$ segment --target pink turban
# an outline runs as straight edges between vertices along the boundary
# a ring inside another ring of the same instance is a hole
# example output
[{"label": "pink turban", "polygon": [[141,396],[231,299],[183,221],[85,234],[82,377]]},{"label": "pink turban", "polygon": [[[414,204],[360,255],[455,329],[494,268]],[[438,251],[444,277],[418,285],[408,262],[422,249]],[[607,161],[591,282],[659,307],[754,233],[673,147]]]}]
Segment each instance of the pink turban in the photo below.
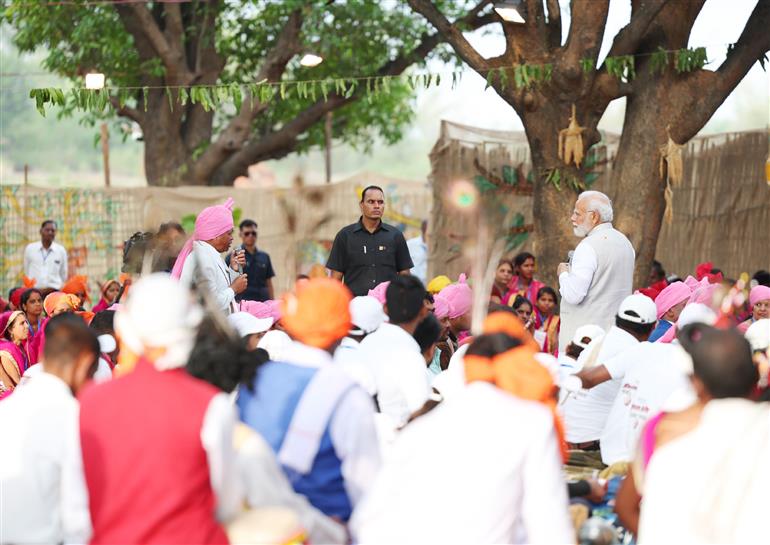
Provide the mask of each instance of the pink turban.
[{"label": "pink turban", "polygon": [[693,290],[692,295],[690,299],[690,303],[699,303],[704,304],[707,306],[713,306],[713,301],[715,292],[720,286],[720,284],[711,284],[706,281]]},{"label": "pink turban", "polygon": [[390,282],[383,282],[379,284],[373,289],[368,291],[368,295],[378,300],[382,305],[386,305],[386,292]]},{"label": "pink turban", "polygon": [[193,241],[204,241],[213,239],[232,230],[234,226],[232,214],[234,202],[232,198],[228,198],[225,204],[208,207],[201,211],[196,220],[193,234],[187,241],[179,254],[172,270],[171,277],[179,279],[182,273],[185,261],[193,249]]},{"label": "pink turban", "polygon": [[434,316],[439,320],[446,318],[450,314],[450,309],[449,304],[446,299],[439,294],[434,295]]},{"label": "pink turban", "polygon": [[683,282],[673,282],[660,292],[655,299],[655,303],[657,308],[657,318],[661,319],[664,314],[673,307],[689,299],[692,293],[691,289]]},{"label": "pink turban", "polygon": [[272,317],[275,324],[283,318],[282,305],[282,301],[278,300],[269,300],[264,303],[270,308],[270,317]]},{"label": "pink turban", "polygon": [[770,300],[770,287],[762,285],[758,285],[751,289],[749,299],[750,306],[752,307],[760,301],[766,300]]},{"label": "pink turban", "polygon": [[472,308],[473,294],[471,289],[466,282],[465,274],[461,274],[457,283],[449,285],[439,292],[439,296],[445,299],[449,307],[449,311],[448,315],[450,319],[457,318],[469,312]]},{"label": "pink turban", "polygon": [[270,318],[272,315],[270,306],[263,302],[245,300],[240,302],[240,311],[246,312],[259,319]]}]

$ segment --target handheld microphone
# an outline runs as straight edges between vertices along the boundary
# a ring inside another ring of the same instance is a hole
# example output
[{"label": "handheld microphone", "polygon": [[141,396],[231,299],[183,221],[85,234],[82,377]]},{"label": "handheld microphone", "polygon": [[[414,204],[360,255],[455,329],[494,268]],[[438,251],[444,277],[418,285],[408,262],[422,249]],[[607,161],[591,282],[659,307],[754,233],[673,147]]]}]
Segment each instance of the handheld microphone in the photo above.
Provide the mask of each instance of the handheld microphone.
[{"label": "handheld microphone", "polygon": [[[237,264],[238,268],[238,273],[242,275],[243,273],[243,265],[240,263]],[[238,251],[239,253],[241,252],[245,252],[245,249],[243,244],[241,244]]]},{"label": "handheld microphone", "polygon": [[572,250],[568,252],[567,257],[567,261],[570,266],[574,255],[574,251]]}]

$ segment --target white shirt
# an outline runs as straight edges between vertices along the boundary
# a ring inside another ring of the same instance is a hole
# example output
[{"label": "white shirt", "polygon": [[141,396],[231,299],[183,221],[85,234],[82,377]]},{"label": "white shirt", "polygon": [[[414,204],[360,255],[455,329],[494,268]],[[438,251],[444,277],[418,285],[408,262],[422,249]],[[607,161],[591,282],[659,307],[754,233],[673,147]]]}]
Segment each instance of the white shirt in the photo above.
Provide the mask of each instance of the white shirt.
[{"label": "white shirt", "polygon": [[[565,422],[565,433],[567,441],[573,443],[581,443],[598,440],[602,434],[610,411],[621,386],[621,379],[617,378],[605,382],[590,389],[583,389],[568,397],[562,406]],[[600,365],[619,354],[639,344],[638,340],[629,333],[613,325],[606,335],[591,342],[581,353],[576,363],[578,373],[588,361],[593,361],[593,366]],[[594,359],[595,350],[599,350]]]},{"label": "white shirt", "polygon": [[428,247],[421,235],[420,236],[407,240],[407,246],[414,266],[411,270],[411,274],[419,278],[425,285],[427,281]]},{"label": "white shirt", "polygon": [[337,544],[347,544],[347,533],[344,526],[326,516],[310,504],[305,497],[296,493],[291,486],[286,476],[276,460],[275,454],[267,442],[257,433],[243,423],[236,426],[236,447],[240,477],[245,489],[248,506],[253,509],[280,506],[287,507],[297,514],[312,543]]},{"label": "white shirt", "polygon": [[[345,488],[352,506],[355,507],[370,487],[380,468],[381,457],[377,433],[374,421],[374,405],[370,396],[361,388],[353,387],[342,397],[333,414],[329,426],[329,433],[335,452],[341,463],[341,470]],[[294,341],[285,351],[283,360],[294,365],[317,368],[326,365],[333,365],[332,357],[328,352],[307,346]]]},{"label": "white shirt", "polygon": [[237,420],[236,412],[228,393],[221,392],[215,395],[209,403],[204,416],[200,434],[201,442],[207,456],[210,482],[216,498],[216,517],[221,522],[228,521],[240,512],[243,495],[237,466],[233,440],[234,427]]},{"label": "white shirt", "polygon": [[68,386],[56,376],[43,372],[38,374],[0,403],[0,421],[2,425],[2,445],[0,449],[0,543],[86,543],[90,538],[92,530],[88,505],[88,495],[83,473],[78,423],[79,407]]},{"label": "white shirt", "polygon": [[193,250],[185,261],[180,278],[180,281],[189,286],[194,278],[198,282],[201,288],[208,290],[217,305],[226,315],[235,311],[235,294],[230,285],[240,274],[228,266],[214,247],[203,241],[194,241]]},{"label": "white shirt", "polygon": [[375,381],[380,412],[390,418],[396,427],[404,424],[412,413],[423,406],[430,392],[430,388],[426,371],[426,363],[422,355],[418,344],[412,336],[399,326],[384,322],[377,331],[364,338],[359,347],[362,359],[370,364]]},{"label": "white shirt", "polygon": [[561,472],[561,462],[551,412],[540,404],[515,398],[490,384],[474,382],[457,395],[411,423],[399,434],[391,454],[367,497],[354,514],[350,524],[355,543],[549,543],[574,543],[575,535],[567,511],[566,485]]},{"label": "white shirt", "polygon": [[[570,265],[569,271],[563,272],[559,277],[559,291],[563,299],[572,304],[577,305],[581,303],[587,294],[594,274],[598,267],[598,260],[596,252],[591,245],[580,243],[575,250]],[[606,224],[600,224],[593,229],[597,229]]]},{"label": "white shirt", "polygon": [[359,342],[349,337],[345,337],[341,341],[334,355],[334,364],[342,369],[360,386],[372,397],[376,394],[376,384],[371,367],[362,359],[359,347]]},{"label": "white shirt", "polygon": [[24,253],[24,274],[28,277],[36,280],[36,287],[60,289],[68,277],[68,260],[67,253],[63,246],[53,241],[48,249],[43,248],[42,242],[34,242],[26,246]]},{"label": "white shirt", "polygon": [[621,388],[613,404],[600,440],[601,453],[603,462],[608,465],[622,461],[632,461],[639,436],[646,422],[662,410],[663,405],[670,396],[676,392],[691,390],[690,379],[676,361],[683,349],[679,346],[662,343],[643,342],[605,362],[604,365],[613,379],[621,379]]},{"label": "white shirt", "polygon": [[770,501],[770,466],[766,463],[770,455],[770,413],[767,404],[734,398],[711,400],[703,409],[698,426],[690,432],[656,449],[646,470],[638,539],[640,544],[679,543],[695,544],[716,543],[741,543],[750,544],[767,542],[767,506]]}]

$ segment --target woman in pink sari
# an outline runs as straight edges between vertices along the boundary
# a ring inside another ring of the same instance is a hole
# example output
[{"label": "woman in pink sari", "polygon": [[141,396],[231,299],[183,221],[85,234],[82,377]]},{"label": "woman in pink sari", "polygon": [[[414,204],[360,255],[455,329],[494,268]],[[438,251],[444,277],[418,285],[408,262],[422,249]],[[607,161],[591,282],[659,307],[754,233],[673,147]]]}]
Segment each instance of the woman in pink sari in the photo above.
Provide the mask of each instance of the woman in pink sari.
[{"label": "woman in pink sari", "polygon": [[759,285],[751,289],[749,297],[749,305],[752,314],[750,318],[738,325],[738,329],[741,333],[745,333],[752,324],[756,321],[762,319],[770,318],[770,287]]},{"label": "woman in pink sari", "polygon": [[509,290],[502,302],[502,304],[511,306],[518,294],[527,298],[533,306],[537,304],[537,295],[539,290],[546,285],[535,279],[534,275],[536,268],[535,256],[528,252],[522,252],[515,256],[513,260],[513,271],[514,275],[508,286]]},{"label": "woman in pink sari", "polygon": [[101,298],[91,311],[97,313],[108,309],[115,301],[120,290],[120,284],[117,280],[113,279],[104,283],[101,288]]},{"label": "woman in pink sari", "polygon": [[0,315],[0,399],[8,395],[18,384],[23,374],[29,366],[30,361],[27,342],[29,334],[29,326],[25,314],[19,310],[7,312]]}]

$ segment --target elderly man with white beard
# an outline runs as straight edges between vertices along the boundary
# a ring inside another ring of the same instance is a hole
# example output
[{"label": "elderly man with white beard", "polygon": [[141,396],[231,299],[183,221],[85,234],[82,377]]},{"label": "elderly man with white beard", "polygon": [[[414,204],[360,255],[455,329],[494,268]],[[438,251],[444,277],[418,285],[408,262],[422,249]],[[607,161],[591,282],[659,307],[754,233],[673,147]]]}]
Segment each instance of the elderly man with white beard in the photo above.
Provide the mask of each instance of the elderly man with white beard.
[{"label": "elderly man with white beard", "polygon": [[631,294],[632,288],[635,252],[629,240],[612,226],[613,210],[611,200],[604,194],[597,191],[587,191],[579,194],[571,219],[574,234],[583,239],[577,246],[569,263],[562,263],[558,266],[559,290],[562,297],[559,346],[567,346],[578,327],[588,324],[596,324],[606,330],[613,325],[614,316],[624,298]]}]

